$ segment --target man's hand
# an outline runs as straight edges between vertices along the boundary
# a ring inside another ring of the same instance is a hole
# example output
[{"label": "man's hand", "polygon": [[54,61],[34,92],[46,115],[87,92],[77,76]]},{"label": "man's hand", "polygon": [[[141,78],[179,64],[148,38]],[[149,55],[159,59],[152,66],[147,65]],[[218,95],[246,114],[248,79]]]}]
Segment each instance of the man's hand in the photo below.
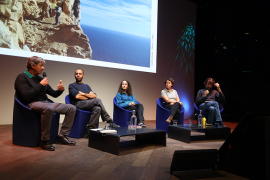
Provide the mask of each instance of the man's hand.
[{"label": "man's hand", "polygon": [[80,91],[79,90],[79,94],[83,96],[86,94],[84,93]]},{"label": "man's hand", "polygon": [[47,86],[49,84],[48,79],[49,78],[44,78],[40,81],[40,85],[41,83],[43,86]]},{"label": "man's hand", "polygon": [[204,98],[209,92],[210,91],[206,90],[203,95]]},{"label": "man's hand", "polygon": [[179,104],[183,106],[183,103],[182,102],[178,102],[181,103]]},{"label": "man's hand", "polygon": [[95,95],[97,98],[97,95],[92,91],[88,94],[91,95]]},{"label": "man's hand", "polygon": [[216,86],[218,91],[221,92],[220,86],[219,83],[215,83],[214,86]]},{"label": "man's hand", "polygon": [[128,105],[130,106],[134,106],[135,104],[136,103],[132,102]]},{"label": "man's hand", "polygon": [[57,90],[64,91],[65,89],[64,90],[64,85],[62,84],[62,80],[60,80],[58,85],[57,86]]}]

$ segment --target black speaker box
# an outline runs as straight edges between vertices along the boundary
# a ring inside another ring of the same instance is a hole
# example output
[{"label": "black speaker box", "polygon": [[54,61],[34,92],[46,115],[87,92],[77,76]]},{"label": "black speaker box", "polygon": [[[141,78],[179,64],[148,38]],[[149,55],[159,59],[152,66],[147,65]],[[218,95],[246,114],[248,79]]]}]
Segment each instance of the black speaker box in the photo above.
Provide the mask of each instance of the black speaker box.
[{"label": "black speaker box", "polygon": [[221,147],[219,151],[219,158],[218,167],[223,170],[246,178],[251,179],[261,180],[265,179],[269,180],[270,178],[269,172],[270,158],[270,117],[268,113],[247,113],[242,119],[229,137],[224,143]]},{"label": "black speaker box", "polygon": [[190,170],[203,169],[207,169],[214,168],[216,164],[218,151],[217,149],[209,149],[205,150],[184,150],[175,151],[171,165],[170,169],[171,175],[173,171],[183,171]]}]

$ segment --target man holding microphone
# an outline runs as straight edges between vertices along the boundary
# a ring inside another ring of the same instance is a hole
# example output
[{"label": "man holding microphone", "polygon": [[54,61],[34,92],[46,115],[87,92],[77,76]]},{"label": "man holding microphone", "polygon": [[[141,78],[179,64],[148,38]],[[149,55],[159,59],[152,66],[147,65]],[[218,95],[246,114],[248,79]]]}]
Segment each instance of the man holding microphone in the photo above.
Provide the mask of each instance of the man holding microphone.
[{"label": "man holding microphone", "polygon": [[62,125],[61,129],[56,141],[57,143],[61,144],[74,146],[76,143],[73,141],[69,141],[67,137],[72,127],[76,110],[75,106],[69,104],[55,103],[51,103],[48,98],[46,94],[48,94],[55,98],[61,95],[65,89],[61,79],[57,86],[57,90],[53,90],[49,84],[48,78],[43,78],[39,76],[44,69],[45,60],[36,56],[32,57],[28,58],[26,66],[27,68],[24,73],[19,74],[16,79],[15,84],[16,95],[19,100],[24,104],[41,115],[41,142],[40,147],[45,150],[54,151],[55,147],[49,143],[51,122],[54,113],[65,114],[65,118]]}]

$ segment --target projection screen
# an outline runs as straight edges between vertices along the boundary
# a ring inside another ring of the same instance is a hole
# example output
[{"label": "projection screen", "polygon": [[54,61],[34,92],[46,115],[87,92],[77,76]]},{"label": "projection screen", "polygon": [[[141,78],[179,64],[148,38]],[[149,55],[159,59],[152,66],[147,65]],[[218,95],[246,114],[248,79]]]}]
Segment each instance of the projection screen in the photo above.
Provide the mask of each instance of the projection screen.
[{"label": "projection screen", "polygon": [[156,73],[157,22],[157,16],[158,0],[125,0],[123,1],[113,0],[27,0],[23,1],[13,0],[0,1],[0,54],[25,57],[35,56],[39,56],[47,60],[114,68]]}]

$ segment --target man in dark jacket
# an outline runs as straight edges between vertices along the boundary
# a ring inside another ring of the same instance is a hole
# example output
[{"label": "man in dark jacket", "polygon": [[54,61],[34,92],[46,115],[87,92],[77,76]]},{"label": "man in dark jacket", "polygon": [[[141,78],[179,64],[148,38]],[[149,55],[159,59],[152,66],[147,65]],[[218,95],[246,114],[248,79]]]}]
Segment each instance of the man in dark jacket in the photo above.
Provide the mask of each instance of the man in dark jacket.
[{"label": "man in dark jacket", "polygon": [[[204,83],[205,87],[205,88],[198,91],[197,96],[195,102],[199,109],[203,111],[209,112],[209,113],[207,121],[208,124],[213,124],[215,118],[216,120],[216,122],[223,126],[224,126],[224,123],[222,122],[222,118],[221,118],[219,106],[218,102],[221,102],[225,100],[225,97],[220,88],[220,86],[217,82],[216,84],[213,78],[207,78]],[[212,89],[214,87],[212,86],[216,86],[217,87],[217,91]]]},{"label": "man in dark jacket", "polygon": [[27,65],[26,63],[27,69],[24,73],[19,74],[16,79],[15,84],[16,95],[19,100],[24,104],[41,115],[41,142],[40,147],[45,150],[54,151],[55,147],[49,143],[51,122],[54,113],[65,114],[65,118],[62,125],[60,132],[57,138],[57,142],[60,144],[69,145],[75,146],[75,141],[69,141],[67,137],[72,127],[76,110],[75,106],[67,104],[55,103],[51,103],[48,98],[46,94],[56,97],[60,96],[64,92],[64,87],[61,79],[57,86],[57,90],[53,90],[49,84],[48,78],[43,78],[37,75],[41,74],[44,69],[44,64],[45,62],[42,58],[35,56],[28,58]]}]

